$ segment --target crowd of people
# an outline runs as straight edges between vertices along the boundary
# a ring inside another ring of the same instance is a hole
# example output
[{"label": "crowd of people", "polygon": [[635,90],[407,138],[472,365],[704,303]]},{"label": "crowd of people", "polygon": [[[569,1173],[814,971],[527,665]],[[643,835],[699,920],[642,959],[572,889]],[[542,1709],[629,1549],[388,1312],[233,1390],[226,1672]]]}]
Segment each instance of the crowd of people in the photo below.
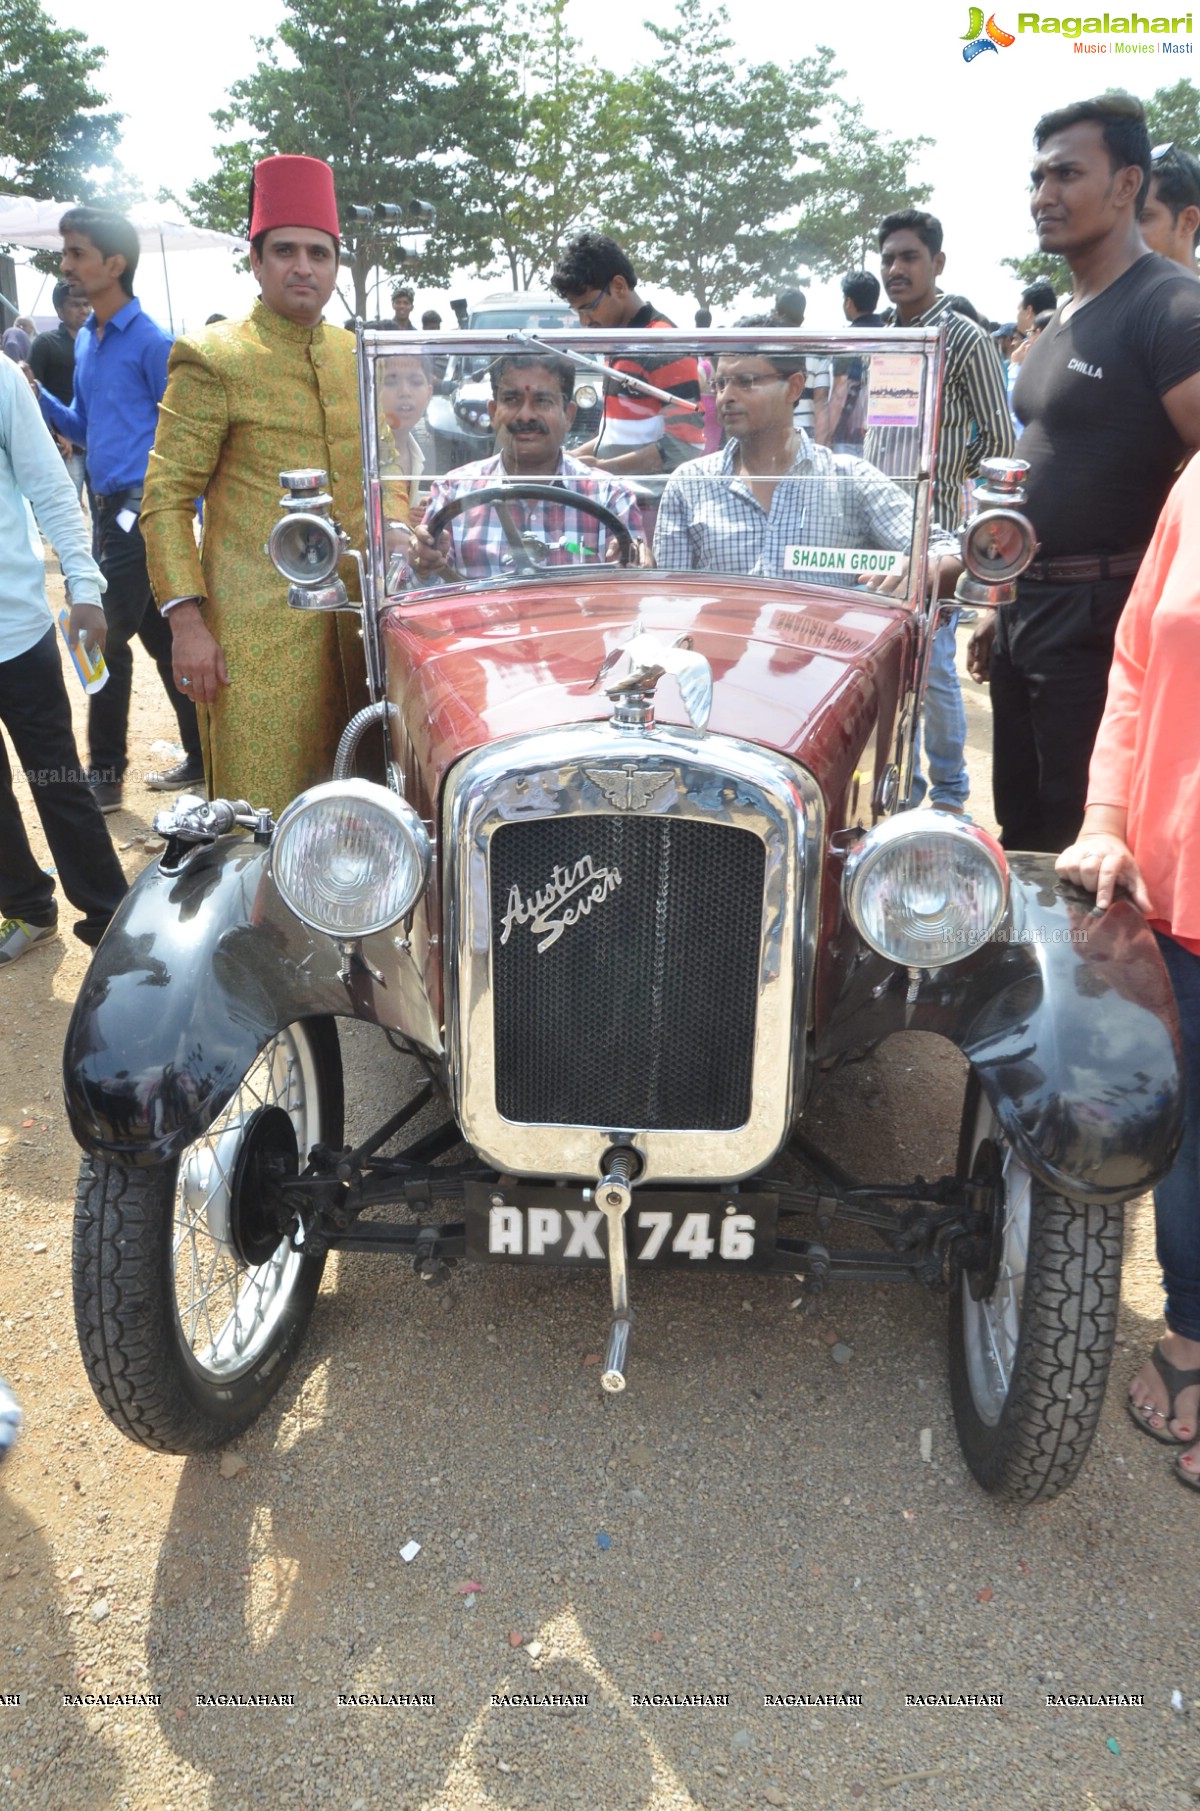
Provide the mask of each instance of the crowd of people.
[{"label": "crowd of people", "polygon": [[[1200,1489],[1200,872],[1194,850],[1200,763],[1190,704],[1191,654],[1200,654],[1193,450],[1200,445],[1200,162],[1179,146],[1151,148],[1141,105],[1117,92],[1048,113],[1036,126],[1031,206],[1042,252],[1070,268],[1066,299],[1044,278],[1025,287],[1013,322],[990,323],[940,284],[947,258],[941,222],[921,209],[890,212],[876,231],[882,280],[858,270],[842,281],[844,319],[854,328],[939,327],[946,349],[930,534],[947,600],[961,569],[953,534],[983,460],[1014,455],[1028,463],[1027,510],[1040,546],[1009,608],[983,614],[969,642],[967,669],[992,695],[994,804],[1004,847],[1054,852],[1062,875],[1107,903],[1127,886],[1158,934],[1183,1019],[1190,1102],[1182,1156],[1156,1198],[1168,1333],[1133,1382],[1129,1411],[1142,1431],[1177,1448],[1180,1480]],[[119,216],[77,207],[65,214],[56,330],[36,336],[18,319],[0,358],[0,515],[7,519],[0,633],[0,706],[83,941],[97,942],[126,888],[102,815],[122,806],[135,637],[149,654],[176,716],[184,759],[150,784],[251,800],[275,810],[330,771],[339,731],[366,694],[360,641],[337,613],[297,613],[280,645],[281,583],[263,557],[283,467],[322,468],[351,545],[364,542],[363,487],[354,338],[322,318],[334,292],[341,238],[331,170],[319,158],[276,155],[255,166],[249,221],[251,264],[261,294],[249,316],[172,343],[136,300],[137,233]],[[446,365],[424,345],[382,359],[378,407],[389,441],[383,463],[390,553],[411,583],[505,571],[513,527],[475,504],[497,484],[524,486],[522,522],[554,562],[605,558],[750,576],[783,576],[785,551],[800,542],[909,551],[915,430],[868,424],[868,360],[807,358],[801,350],[685,352],[652,341],[671,322],[639,288],[634,262],[610,236],[586,231],[564,248],[549,282],[585,328],[641,335],[629,352],[611,355],[597,431],[567,450],[577,405],[574,364],[545,350],[507,352],[488,367],[493,453],[445,472],[430,470],[423,419]],[[924,762],[911,801],[962,814],[969,800],[954,606],[946,600],[935,623],[923,720]],[[54,884],[33,858],[0,741],[0,968],[56,935]],[[80,764],[28,502],[63,568],[69,644],[104,650],[110,677],[88,702],[89,766]],[[794,288],[736,326],[757,332],[805,323],[805,295]],[[412,332],[413,289],[398,283],[387,328]],[[79,498],[86,485],[92,523],[90,549]]]}]

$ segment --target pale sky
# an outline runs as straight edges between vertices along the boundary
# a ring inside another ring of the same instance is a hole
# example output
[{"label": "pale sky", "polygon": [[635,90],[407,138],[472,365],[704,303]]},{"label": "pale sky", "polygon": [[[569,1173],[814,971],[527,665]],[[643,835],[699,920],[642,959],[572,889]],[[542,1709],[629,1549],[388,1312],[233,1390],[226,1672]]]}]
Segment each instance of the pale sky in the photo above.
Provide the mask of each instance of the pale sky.
[{"label": "pale sky", "polygon": [[[736,6],[731,34],[748,60],[797,60],[818,42],[830,44],[845,75],[842,92],[863,103],[870,123],[899,136],[929,135],[937,141],[914,176],[933,185],[930,208],[944,221],[947,257],[944,287],[967,296],[990,318],[1012,318],[1019,287],[996,260],[1034,249],[1026,204],[1032,125],[1043,111],[1116,85],[1144,97],[1182,78],[1196,79],[1193,37],[1103,38],[1021,33],[1014,44],[964,63],[962,37],[969,28],[968,0],[923,0],[920,9],[896,7],[893,0],[859,0],[839,8]],[[182,193],[194,178],[210,173],[216,133],[208,115],[226,100],[227,87],[258,61],[251,39],[271,34],[283,12],[280,0],[209,0],[198,14],[180,15],[168,46],[160,0],[128,0],[119,8],[96,8],[93,0],[43,0],[57,24],[79,27],[109,52],[97,83],[125,115],[121,157],[152,197],[161,186]],[[656,49],[643,20],[672,21],[675,7],[664,0],[605,0],[603,7],[572,0],[567,21],[588,52],[616,69],[641,60]],[[250,277],[237,275],[222,253],[171,254],[170,283],[177,332],[197,328],[209,312],[244,313],[255,293]],[[144,253],[136,285],[147,309],[167,324],[162,263]],[[818,328],[842,325],[836,287],[813,285],[807,324]],[[471,277],[456,291],[475,299],[508,283]],[[34,306],[40,278],[24,272],[17,299],[25,310]],[[446,293],[420,292],[416,310],[435,305],[451,325]],[[1018,12],[1006,2],[997,8],[997,24],[1016,34]],[[1119,54],[1119,42],[1153,46],[1151,53]],[[677,303],[679,322],[691,323],[691,301]],[[1105,52],[1084,54],[1075,45],[1108,45]],[[669,306],[672,298],[648,284],[643,288]],[[1164,54],[1163,43],[1181,45],[1184,54]],[[37,305],[48,310],[48,290]]]}]

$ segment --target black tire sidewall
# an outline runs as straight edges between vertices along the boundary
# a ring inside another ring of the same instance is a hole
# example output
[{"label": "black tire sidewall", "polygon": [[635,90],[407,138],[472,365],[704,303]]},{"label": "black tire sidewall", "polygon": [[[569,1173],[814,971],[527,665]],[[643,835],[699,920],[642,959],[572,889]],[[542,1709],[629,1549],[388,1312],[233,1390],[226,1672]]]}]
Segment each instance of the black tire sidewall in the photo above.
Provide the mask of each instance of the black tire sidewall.
[{"label": "black tire sidewall", "polygon": [[[970,1472],[989,1494],[1021,1503],[1052,1498],[1073,1480],[1085,1459],[1099,1419],[1115,1333],[1121,1269],[1122,1205],[1075,1201],[1054,1192],[1032,1176],[1027,1260],[1020,1323],[1008,1394],[995,1425],[981,1417],[972,1390],[966,1354],[967,1333],[963,1278],[953,1277],[948,1315],[950,1396],[959,1441]],[[959,1175],[968,1175],[981,1088],[973,1074],[965,1092]]]},{"label": "black tire sidewall", "polygon": [[[242,1374],[220,1381],[196,1364],[177,1311],[173,1248],[180,1161],[137,1170],[87,1157],[80,1168],[73,1261],[77,1331],[86,1368],[100,1403],[122,1432],[157,1451],[196,1452],[226,1443],[253,1422],[280,1387],[306,1333],[324,1268],[324,1258],[302,1254],[296,1279],[268,1344]],[[343,1101],[340,1051],[333,1021],[312,1019],[290,1028],[308,1037],[319,1097],[318,1120],[322,1141],[337,1146],[342,1139]]]}]

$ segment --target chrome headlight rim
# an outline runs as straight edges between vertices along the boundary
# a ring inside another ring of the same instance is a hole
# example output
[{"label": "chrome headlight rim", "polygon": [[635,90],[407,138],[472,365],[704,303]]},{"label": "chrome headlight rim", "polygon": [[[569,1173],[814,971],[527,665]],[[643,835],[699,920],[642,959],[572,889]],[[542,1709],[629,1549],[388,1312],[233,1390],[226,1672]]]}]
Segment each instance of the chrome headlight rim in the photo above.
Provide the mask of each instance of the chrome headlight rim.
[{"label": "chrome headlight rim", "polygon": [[[842,884],[845,907],[857,934],[875,953],[898,966],[933,970],[951,966],[968,958],[993,938],[1008,915],[1010,900],[1010,873],[1005,852],[996,838],[980,826],[956,814],[930,806],[903,812],[870,829],[846,856]],[[901,953],[873,934],[863,911],[863,892],[881,864],[908,844],[931,838],[943,841],[948,849],[967,849],[991,868],[997,888],[997,904],[977,933],[947,954],[924,951],[916,955]]]},{"label": "chrome headlight rim", "polygon": [[[309,929],[340,942],[351,942],[383,932],[406,919],[427,889],[432,866],[432,843],[426,826],[412,806],[397,793],[374,782],[360,779],[323,782],[304,791],[288,804],[276,824],[268,857],[268,873],[277,892],[289,911]],[[393,838],[393,850],[403,845],[411,862],[413,877],[399,904],[394,898],[386,912],[377,911],[352,924],[332,923],[306,908],[285,873],[290,845],[301,826],[317,815],[356,806],[380,815],[382,831]]]},{"label": "chrome headlight rim", "polygon": [[[345,551],[343,540],[336,526],[329,518],[310,511],[290,511],[278,519],[271,529],[266,549],[276,569],[290,584],[305,589],[323,588],[335,574]],[[287,558],[286,543],[300,531],[325,543],[323,556],[318,565],[304,564]]]},{"label": "chrome headlight rim", "polygon": [[[1035,531],[1028,518],[1019,511],[1010,507],[997,507],[984,510],[972,518],[961,531],[960,546],[963,562],[972,578],[986,585],[994,587],[1011,583],[1025,571],[1034,558],[1038,545]],[[981,557],[977,550],[980,540],[1001,530],[1019,536],[1019,550],[1002,563]]]}]

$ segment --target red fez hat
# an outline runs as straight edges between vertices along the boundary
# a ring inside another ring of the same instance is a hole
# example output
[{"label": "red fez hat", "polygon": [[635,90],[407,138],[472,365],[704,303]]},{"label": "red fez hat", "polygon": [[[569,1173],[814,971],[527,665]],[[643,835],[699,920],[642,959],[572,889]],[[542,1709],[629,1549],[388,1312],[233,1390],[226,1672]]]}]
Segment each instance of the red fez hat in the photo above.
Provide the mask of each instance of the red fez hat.
[{"label": "red fez hat", "polygon": [[250,239],[274,228],[288,226],[315,229],[329,234],[341,244],[333,173],[329,165],[320,159],[299,155],[276,155],[261,160],[255,166],[250,185]]}]

